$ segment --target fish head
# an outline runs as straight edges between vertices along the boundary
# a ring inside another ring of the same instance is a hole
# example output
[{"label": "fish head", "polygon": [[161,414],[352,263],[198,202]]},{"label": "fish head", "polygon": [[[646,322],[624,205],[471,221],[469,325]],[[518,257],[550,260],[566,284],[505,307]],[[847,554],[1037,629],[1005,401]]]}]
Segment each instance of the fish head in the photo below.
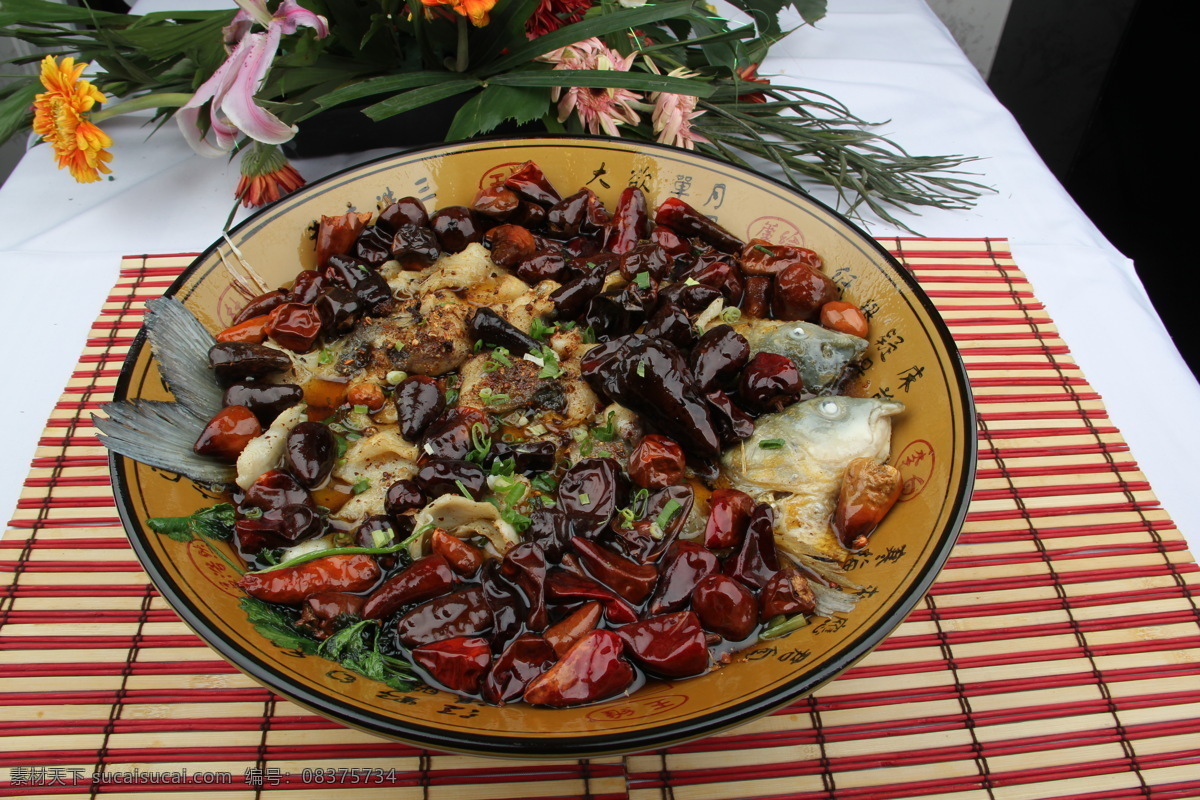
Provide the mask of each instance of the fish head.
[{"label": "fish head", "polygon": [[758,420],[754,434],[738,447],[731,448],[723,458],[722,471],[727,481],[733,486],[751,486],[760,490],[795,491],[803,485],[825,486],[839,483],[848,461],[863,456],[883,462],[890,456],[891,418],[904,409],[904,404],[897,401],[839,396],[813,398],[794,404],[778,414],[765,415]]},{"label": "fish head", "polygon": [[748,320],[734,328],[747,338],[752,354],[770,352],[788,356],[796,363],[805,387],[809,392],[820,393],[836,388],[845,375],[847,366],[858,359],[865,351],[868,345],[867,340],[802,321],[782,321]]}]

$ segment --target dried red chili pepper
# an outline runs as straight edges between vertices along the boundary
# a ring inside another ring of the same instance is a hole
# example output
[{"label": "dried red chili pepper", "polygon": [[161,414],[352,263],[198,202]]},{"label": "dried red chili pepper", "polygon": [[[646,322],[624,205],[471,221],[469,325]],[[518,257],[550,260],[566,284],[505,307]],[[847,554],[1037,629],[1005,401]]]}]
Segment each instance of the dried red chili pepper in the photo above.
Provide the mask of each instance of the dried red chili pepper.
[{"label": "dried red chili pepper", "polygon": [[834,531],[847,549],[859,550],[865,547],[870,535],[898,500],[903,487],[902,476],[896,467],[867,458],[857,458],[850,461],[845,472],[833,520]]},{"label": "dried red chili pepper", "polygon": [[563,569],[553,569],[547,574],[546,589],[547,601],[557,601],[596,600],[602,604],[606,620],[614,624],[626,624],[636,621],[638,616],[635,610],[612,590],[589,578],[578,575]]},{"label": "dried red chili pepper", "polygon": [[682,678],[696,675],[706,670],[709,664],[709,656],[704,633],[696,613],[692,611],[683,611],[650,618],[622,627],[615,632],[625,642],[627,650],[636,661],[652,673],[669,678]]},{"label": "dried red chili pepper", "polygon": [[682,237],[697,237],[721,251],[729,253],[739,253],[744,245],[741,240],[679,198],[669,197],[659,205],[655,215],[655,222],[670,229]]},{"label": "dried red chili pepper", "polygon": [[411,647],[460,636],[475,636],[491,629],[493,625],[493,615],[485,599],[483,589],[478,586],[473,586],[427,602],[409,611],[397,621],[396,636],[401,644]]},{"label": "dried red chili pepper", "polygon": [[725,562],[723,570],[725,574],[739,581],[747,587],[762,588],[780,568],[779,562],[774,540],[774,511],[770,505],[761,502],[752,512],[741,548]]},{"label": "dried red chili pepper", "polygon": [[572,538],[571,545],[579,556],[586,570],[597,580],[634,605],[640,604],[651,594],[658,579],[658,571],[653,565],[639,564],[591,541],[576,536]]},{"label": "dried red chili pepper", "polygon": [[639,241],[648,237],[649,225],[648,205],[644,192],[638,187],[627,187],[621,193],[611,220],[605,233],[603,250],[619,254],[630,252]]},{"label": "dried red chili pepper", "polygon": [[267,337],[266,327],[270,317],[265,314],[247,319],[216,334],[215,339],[219,342],[248,342],[260,345]]},{"label": "dried red chili pepper", "polygon": [[597,601],[591,601],[583,605],[561,621],[546,629],[542,635],[558,657],[564,656],[576,640],[597,627],[602,613],[602,605]]},{"label": "dried red chili pepper", "polygon": [[464,577],[472,577],[484,562],[486,555],[481,549],[467,542],[440,529],[435,529],[430,535],[430,545],[433,552],[444,557],[454,571]]},{"label": "dried red chili pepper", "polygon": [[244,406],[234,405],[223,408],[208,422],[193,446],[194,452],[200,455],[216,457],[229,462],[234,462],[249,442],[262,433],[262,426],[252,411]]},{"label": "dried red chili pepper", "polygon": [[682,483],[686,464],[682,447],[667,437],[656,434],[646,434],[633,450],[629,458],[628,473],[631,480],[636,484],[644,488],[655,489]]},{"label": "dried red chili pepper", "polygon": [[269,602],[284,604],[296,604],[317,593],[333,591],[350,592],[360,592],[370,589],[379,578],[381,571],[375,559],[368,555],[353,554],[329,556],[291,567],[284,567],[262,572],[247,572],[238,582],[238,586],[255,598]]},{"label": "dried red chili pepper", "polygon": [[531,161],[527,161],[504,181],[504,186],[526,199],[544,206],[551,206],[563,199],[555,188],[551,185],[538,165]]},{"label": "dried red chili pepper", "polygon": [[428,672],[438,682],[453,692],[464,694],[477,694],[484,676],[491,662],[490,648],[486,639],[475,637],[455,637],[413,648],[411,652],[413,661]]},{"label": "dried red chili pepper", "polygon": [[865,315],[860,308],[848,302],[837,300],[832,300],[824,304],[821,308],[819,316],[821,325],[826,328],[861,338],[867,338],[869,331],[869,324]]},{"label": "dried red chili pepper", "polygon": [[566,237],[581,235],[589,236],[602,230],[609,224],[609,214],[599,199],[592,190],[585,187],[578,192],[556,203],[547,211],[546,226],[552,233]]},{"label": "dried red chili pepper", "polygon": [[736,580],[718,573],[706,577],[696,585],[692,598],[692,604],[704,628],[719,634],[729,641],[740,641],[749,636],[757,623],[758,607],[754,597],[748,589]]},{"label": "dried red chili pepper", "polygon": [[503,559],[501,566],[501,574],[521,589],[528,604],[528,614],[525,621],[530,630],[542,630],[550,623],[546,607],[544,586],[547,568],[546,556],[540,546],[533,542],[524,542],[508,550]]},{"label": "dried red chili pepper", "polygon": [[342,215],[334,217],[322,216],[318,228],[316,247],[316,262],[319,267],[324,267],[331,255],[344,255],[350,251],[362,230],[371,219],[371,212],[347,212]]},{"label": "dried red chili pepper", "polygon": [[502,222],[510,218],[518,209],[520,200],[516,193],[502,185],[500,186],[488,187],[479,191],[471,205],[471,210],[490,218]]},{"label": "dried red chili pepper", "polygon": [[660,614],[681,609],[686,606],[696,585],[702,578],[719,571],[720,565],[716,555],[704,547],[690,541],[677,541],[671,547],[662,565],[662,576],[656,588],[648,609],[651,614]]},{"label": "dried red chili pepper", "polygon": [[393,575],[371,594],[364,606],[362,615],[364,619],[380,619],[388,616],[403,606],[428,600],[446,593],[451,589],[456,579],[448,561],[442,555],[434,554],[417,560],[400,572]]},{"label": "dried red chili pepper", "polygon": [[747,276],[740,308],[747,316],[763,319],[769,318],[773,297],[773,279],[769,276]]},{"label": "dried red chili pepper", "polygon": [[705,547],[716,549],[739,546],[744,536],[755,505],[754,500],[747,493],[734,489],[717,489],[712,492],[709,499],[710,510],[704,536]]},{"label": "dried red chili pepper", "polygon": [[807,579],[795,569],[788,567],[773,575],[760,594],[760,620],[764,622],[778,615],[790,616],[799,613],[810,615],[815,611],[815,596]]},{"label": "dried red chili pepper", "polygon": [[546,672],[532,681],[524,693],[524,700],[530,704],[557,707],[569,707],[607,698],[622,692],[634,682],[635,674],[632,665],[622,657],[623,643],[618,635],[608,630],[594,630],[576,642],[564,657]]},{"label": "dried red chili pepper", "polygon": [[321,330],[321,317],[313,306],[297,303],[287,302],[273,310],[265,327],[266,333],[281,346],[294,352],[303,353],[310,350]]},{"label": "dried red chili pepper", "polygon": [[822,268],[823,262],[819,255],[810,249],[788,245],[774,244],[762,239],[753,239],[743,247],[740,256],[740,264],[743,272],[751,276],[772,276],[794,264],[801,263],[818,270]]},{"label": "dried red chili pepper", "polygon": [[817,318],[823,305],[838,298],[838,290],[836,284],[824,273],[806,264],[798,263],[785,268],[774,276],[772,311],[775,318],[782,320],[813,320]]},{"label": "dried red chili pepper", "polygon": [[249,301],[232,321],[232,325],[237,325],[251,318],[268,314],[276,307],[286,301],[288,296],[288,291],[284,289],[277,289],[258,295]]},{"label": "dried red chili pepper", "polygon": [[556,652],[542,636],[526,633],[514,640],[492,664],[484,680],[482,692],[485,701],[499,705],[520,698],[529,683],[550,668],[557,660]]}]

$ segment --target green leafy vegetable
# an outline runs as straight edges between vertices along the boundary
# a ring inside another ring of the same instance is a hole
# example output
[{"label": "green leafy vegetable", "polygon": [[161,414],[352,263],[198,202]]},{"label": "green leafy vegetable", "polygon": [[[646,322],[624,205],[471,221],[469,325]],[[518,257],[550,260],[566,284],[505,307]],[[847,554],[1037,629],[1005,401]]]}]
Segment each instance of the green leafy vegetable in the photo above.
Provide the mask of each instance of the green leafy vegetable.
[{"label": "green leafy vegetable", "polygon": [[316,653],[319,646],[318,642],[295,629],[294,624],[298,616],[294,611],[281,606],[277,606],[249,596],[240,599],[239,605],[255,630],[277,646],[310,654]]},{"label": "green leafy vegetable", "polygon": [[339,630],[319,644],[316,650],[318,655],[340,664],[347,669],[401,691],[408,691],[422,682],[413,672],[408,662],[383,654],[379,647],[380,641],[379,622],[375,620],[363,620]]},{"label": "green leafy vegetable", "polygon": [[146,523],[152,530],[176,541],[185,542],[192,541],[196,536],[228,542],[233,533],[236,514],[234,507],[228,503],[221,503],[208,508],[201,509],[186,517],[173,517],[147,518]]}]

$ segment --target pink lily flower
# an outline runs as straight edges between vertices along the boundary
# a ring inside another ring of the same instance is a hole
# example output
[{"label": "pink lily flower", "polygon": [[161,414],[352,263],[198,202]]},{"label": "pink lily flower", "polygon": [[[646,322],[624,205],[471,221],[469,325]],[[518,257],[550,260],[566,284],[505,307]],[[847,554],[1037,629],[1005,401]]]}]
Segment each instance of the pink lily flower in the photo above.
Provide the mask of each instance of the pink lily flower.
[{"label": "pink lily flower", "polygon": [[[260,88],[269,70],[282,36],[294,33],[302,26],[314,28],[319,39],[327,36],[329,31],[325,18],[299,6],[294,0],[283,0],[273,15],[268,11],[265,0],[237,0],[241,9],[224,31],[226,45],[232,49],[227,59],[175,115],[184,137],[195,152],[208,157],[220,156],[232,149],[240,133],[265,144],[278,145],[290,140],[296,133],[296,127],[287,125],[255,102],[254,95]],[[204,103],[209,103],[209,127],[207,133],[200,130],[200,117]],[[266,32],[249,32],[254,23],[265,26]]]}]

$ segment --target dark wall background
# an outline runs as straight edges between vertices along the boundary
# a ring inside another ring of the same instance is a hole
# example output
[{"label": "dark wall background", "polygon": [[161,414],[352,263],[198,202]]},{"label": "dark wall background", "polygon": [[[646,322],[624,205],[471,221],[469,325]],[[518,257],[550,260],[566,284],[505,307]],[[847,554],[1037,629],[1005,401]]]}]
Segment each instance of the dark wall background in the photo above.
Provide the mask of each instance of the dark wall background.
[{"label": "dark wall background", "polygon": [[[1200,340],[1195,327],[1195,272],[1187,208],[1192,208],[1197,144],[1195,64],[1184,62],[1184,20],[1179,6],[1150,0],[1013,0],[988,84],[1019,122],[1036,149],[1078,204],[1117,248],[1130,257],[1167,328],[1195,375],[1200,376]],[[1119,335],[1119,319],[1114,319],[1114,336]]]}]

